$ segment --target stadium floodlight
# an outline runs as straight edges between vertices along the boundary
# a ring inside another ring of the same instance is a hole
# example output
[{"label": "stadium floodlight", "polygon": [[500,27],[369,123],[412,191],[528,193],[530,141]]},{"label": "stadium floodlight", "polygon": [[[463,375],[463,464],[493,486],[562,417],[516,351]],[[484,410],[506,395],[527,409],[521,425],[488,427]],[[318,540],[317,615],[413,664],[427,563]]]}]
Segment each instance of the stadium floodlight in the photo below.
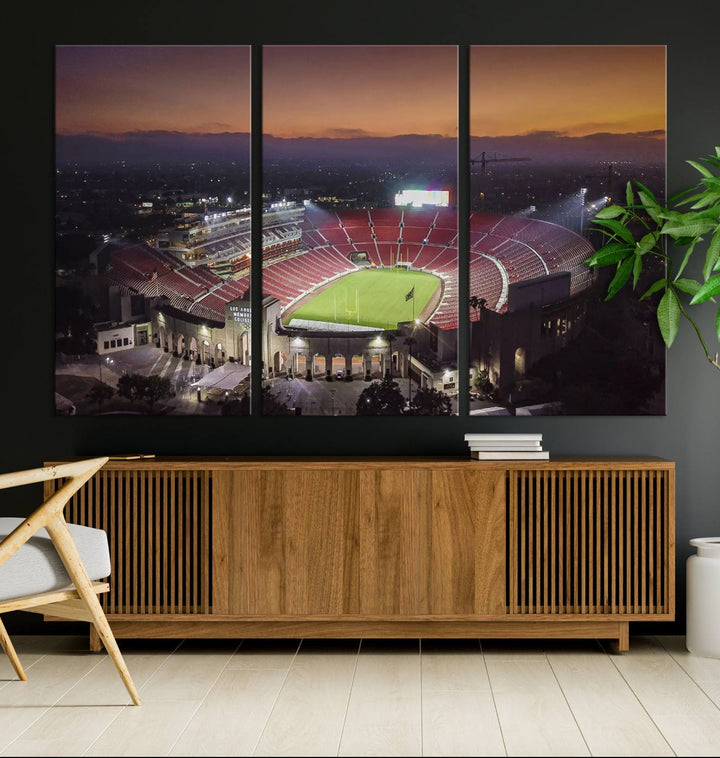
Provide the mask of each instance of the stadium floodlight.
[{"label": "stadium floodlight", "polygon": [[449,207],[449,191],[445,190],[426,190],[404,189],[400,192],[395,194],[394,203],[396,207],[405,207],[409,205],[416,208],[422,208],[423,206],[444,207]]}]

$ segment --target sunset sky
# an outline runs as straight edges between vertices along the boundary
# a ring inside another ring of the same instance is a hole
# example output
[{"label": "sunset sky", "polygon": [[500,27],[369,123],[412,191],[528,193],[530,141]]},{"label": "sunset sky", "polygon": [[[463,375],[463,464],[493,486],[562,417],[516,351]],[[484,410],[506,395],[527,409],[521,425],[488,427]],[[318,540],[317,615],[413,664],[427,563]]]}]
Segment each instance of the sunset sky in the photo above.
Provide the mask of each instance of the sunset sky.
[{"label": "sunset sky", "polygon": [[474,46],[471,50],[471,134],[481,136],[525,134],[532,131],[559,131],[573,137],[598,132],[617,133],[665,129],[665,47],[659,46]]},{"label": "sunset sky", "polygon": [[246,46],[60,46],[56,48],[56,133],[61,134],[108,133],[161,130],[195,133],[248,132],[250,127],[250,48]]},{"label": "sunset sky", "polygon": [[[457,136],[457,49],[453,46],[267,46],[263,48],[263,132],[280,137],[392,136],[403,133]],[[572,136],[605,131],[616,133],[665,129],[665,49],[661,46],[474,46],[471,52],[471,135],[484,136],[518,135],[538,131],[556,131]],[[190,133],[248,132],[250,120],[250,58],[248,46],[59,46],[56,55],[56,130],[58,134],[120,134],[128,132],[163,130]]]},{"label": "sunset sky", "polygon": [[263,48],[263,132],[277,136],[295,137],[389,136],[412,133],[457,137],[457,48],[451,46],[268,46]]}]

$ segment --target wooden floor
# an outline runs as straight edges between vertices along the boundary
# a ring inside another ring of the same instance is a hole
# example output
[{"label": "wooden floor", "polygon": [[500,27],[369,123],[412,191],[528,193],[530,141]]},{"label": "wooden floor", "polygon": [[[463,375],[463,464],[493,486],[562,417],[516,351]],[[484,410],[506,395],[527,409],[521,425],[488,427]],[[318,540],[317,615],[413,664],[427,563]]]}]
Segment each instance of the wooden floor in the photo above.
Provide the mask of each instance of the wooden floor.
[{"label": "wooden floor", "polygon": [[7,659],[0,652],[0,756],[246,755],[445,756],[491,755],[708,756],[720,755],[720,661],[689,656],[682,637],[632,637],[630,653],[613,656],[594,641],[543,642],[411,641],[121,641],[121,647],[145,704],[133,707],[107,655],[86,652],[86,640],[78,637],[29,636],[13,638],[30,680],[26,684],[15,679]]}]

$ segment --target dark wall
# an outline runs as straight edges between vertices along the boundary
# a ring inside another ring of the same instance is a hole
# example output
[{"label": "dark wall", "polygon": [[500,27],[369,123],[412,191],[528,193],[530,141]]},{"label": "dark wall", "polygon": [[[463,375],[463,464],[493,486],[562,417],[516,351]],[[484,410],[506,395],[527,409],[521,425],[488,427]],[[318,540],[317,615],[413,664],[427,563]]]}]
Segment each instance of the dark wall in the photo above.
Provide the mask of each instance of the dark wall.
[{"label": "dark wall", "polygon": [[[163,454],[413,454],[440,455],[465,454],[463,432],[542,431],[546,446],[554,455],[658,455],[677,462],[677,560],[678,622],[671,631],[682,631],[684,619],[684,565],[691,537],[720,535],[720,500],[716,475],[720,460],[720,374],[706,362],[693,332],[685,323],[668,356],[666,417],[498,418],[229,418],[56,418],[53,414],[53,61],[55,44],[263,43],[348,44],[388,43],[499,44],[668,44],[668,187],[670,195],[695,180],[695,173],[684,161],[710,152],[720,141],[720,110],[717,86],[720,57],[712,22],[712,3],[705,4],[709,20],[666,17],[651,3],[601,4],[597,3],[535,4],[463,2],[244,2],[229,3],[63,3],[39,19],[36,5],[28,4],[19,21],[7,26],[3,49],[4,126],[11,131],[3,146],[4,225],[0,308],[4,348],[0,378],[2,471],[33,467],[52,457],[142,450]],[[27,511],[38,492],[18,493],[17,510]],[[713,316],[709,307],[700,319],[705,332],[712,338]],[[7,513],[9,497],[3,492],[0,507]],[[699,1],[692,6],[699,18],[704,6]]]}]

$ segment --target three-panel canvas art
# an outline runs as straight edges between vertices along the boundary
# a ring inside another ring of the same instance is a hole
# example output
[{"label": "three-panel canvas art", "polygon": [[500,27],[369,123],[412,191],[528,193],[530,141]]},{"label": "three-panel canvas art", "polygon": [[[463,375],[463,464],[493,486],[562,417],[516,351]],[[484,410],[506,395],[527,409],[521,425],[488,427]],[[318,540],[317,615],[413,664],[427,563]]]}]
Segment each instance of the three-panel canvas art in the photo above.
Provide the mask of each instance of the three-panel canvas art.
[{"label": "three-panel canvas art", "polygon": [[[469,125],[458,121],[458,49],[454,46],[262,46],[262,230],[256,236],[251,227],[251,50],[249,46],[61,46],[56,53],[56,412],[67,415],[177,415],[240,416],[250,414],[251,360],[262,362],[262,414],[306,416],[455,415],[460,394],[469,392],[470,415],[636,415],[665,413],[665,350],[654,320],[652,299],[640,302],[632,291],[605,302],[608,272],[591,269],[584,262],[604,241],[592,218],[635,179],[665,197],[666,52],[663,46],[473,46],[470,50]],[[253,308],[250,285],[253,254],[262,256],[262,291]],[[469,139],[470,161],[458,162],[459,139]],[[663,268],[661,260],[646,264],[645,276]],[[258,332],[263,354],[250,354]],[[469,208],[469,218],[458,219],[458,207]]]}]

